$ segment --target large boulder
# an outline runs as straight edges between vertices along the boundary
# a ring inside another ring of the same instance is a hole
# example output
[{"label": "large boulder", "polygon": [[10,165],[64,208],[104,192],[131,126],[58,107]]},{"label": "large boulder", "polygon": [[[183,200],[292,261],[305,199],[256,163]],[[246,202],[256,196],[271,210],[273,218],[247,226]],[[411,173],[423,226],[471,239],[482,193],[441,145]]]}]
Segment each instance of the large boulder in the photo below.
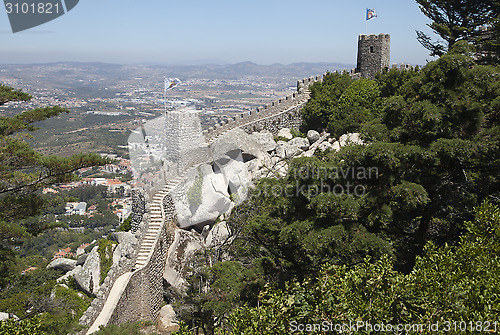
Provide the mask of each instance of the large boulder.
[{"label": "large boulder", "polygon": [[255,132],[250,135],[250,139],[254,140],[256,142],[261,146],[263,150],[269,152],[273,151],[276,147],[276,143],[273,136],[271,132],[267,130],[263,130],[259,132]]},{"label": "large boulder", "polygon": [[327,141],[323,142],[319,145],[319,150],[323,152],[324,151],[331,149],[333,149],[333,145],[331,144]]},{"label": "large boulder", "polygon": [[299,146],[295,145],[286,145],[285,148],[285,157],[288,158],[292,158],[297,156],[300,155],[303,151]]},{"label": "large boulder", "polygon": [[309,130],[307,133],[307,138],[310,144],[312,144],[319,140],[320,138],[320,133],[314,130]]},{"label": "large boulder", "polygon": [[179,327],[178,322],[176,318],[176,313],[171,305],[164,305],[160,310],[157,322],[157,327],[158,331],[163,334],[168,333],[179,331]]},{"label": "large boulder", "polygon": [[119,242],[113,253],[113,265],[117,264],[122,263],[133,258],[138,245],[138,241],[136,237],[133,233],[129,232],[118,232],[113,234],[114,236]]},{"label": "large boulder", "polygon": [[229,227],[228,227],[226,222],[225,221],[221,221],[213,226],[211,230],[209,231],[205,240],[205,246],[209,248],[219,247],[220,246],[224,244],[228,239],[230,235]]},{"label": "large boulder", "polygon": [[[201,229],[207,224],[212,225],[218,217],[229,209],[232,202],[239,203],[245,199],[252,182],[252,173],[256,173],[263,165],[269,164],[271,157],[257,140],[240,129],[235,129],[218,137],[211,145],[213,164],[201,164],[197,169],[188,171],[180,192],[173,194],[174,205],[176,210],[178,224],[182,228],[196,227]],[[270,133],[262,132],[262,138],[269,137]]]},{"label": "large boulder", "polygon": [[287,141],[288,146],[294,146],[304,151],[309,149],[310,144],[307,138],[297,137],[295,138],[294,138],[288,142]]},{"label": "large boulder", "polygon": [[65,272],[65,273],[74,269],[77,265],[77,261],[75,260],[63,258],[57,258],[59,259],[55,259],[48,264],[46,268],[51,268]]},{"label": "large boulder", "polygon": [[81,290],[88,294],[93,295],[97,294],[100,286],[100,278],[101,280],[100,271],[100,257],[98,252],[98,248],[96,245],[89,254],[83,266],[77,266],[73,271],[66,273],[73,275],[77,284]]},{"label": "large boulder", "polygon": [[198,233],[181,229],[175,229],[174,240],[168,250],[164,273],[163,276],[164,280],[173,287],[179,290],[183,290],[186,282],[185,278],[186,278],[187,267],[189,267],[192,258],[197,251],[203,248],[204,244],[202,237]]},{"label": "large boulder", "polygon": [[221,170],[218,166],[213,166],[204,164],[195,171],[193,175],[189,175],[183,186],[184,191],[174,196],[174,204],[176,211],[178,224],[182,228],[188,228],[195,225],[201,229],[204,225],[213,223],[217,218],[221,214],[228,210],[231,202],[230,196],[228,190],[228,182]]},{"label": "large boulder", "polygon": [[277,136],[285,138],[289,140],[291,140],[293,137],[289,128],[281,128],[278,132]]},{"label": "large boulder", "polygon": [[[251,183],[252,177],[248,169],[246,164],[241,160],[232,160],[228,162],[228,163],[221,167],[222,173],[224,175],[227,185],[226,189],[231,192],[230,199],[235,202],[238,204],[245,200],[252,182]],[[261,161],[256,159],[255,159],[251,161]],[[225,208],[224,212],[228,210]]]},{"label": "large boulder", "polygon": [[236,128],[219,136],[215,142],[210,145],[213,160],[215,161],[228,156],[232,159],[236,159],[236,155],[240,152],[245,161],[249,159],[249,157],[254,157],[262,159],[266,151],[260,143],[253,137],[240,128]]},{"label": "large boulder", "polygon": [[360,134],[358,133],[346,133],[348,134],[343,134],[339,139],[339,143],[341,147],[348,145],[361,145],[364,143],[363,142],[360,137]]}]

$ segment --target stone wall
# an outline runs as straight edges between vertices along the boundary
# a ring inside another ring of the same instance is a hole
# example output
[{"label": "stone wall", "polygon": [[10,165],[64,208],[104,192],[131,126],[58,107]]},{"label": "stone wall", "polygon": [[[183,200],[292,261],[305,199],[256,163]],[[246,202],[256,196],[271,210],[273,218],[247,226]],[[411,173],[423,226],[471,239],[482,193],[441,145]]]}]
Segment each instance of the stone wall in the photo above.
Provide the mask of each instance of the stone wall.
[{"label": "stone wall", "polygon": [[[123,264],[113,264],[99,289],[95,299],[92,302],[90,307],[85,312],[79,321],[81,325],[91,326],[100,314],[107,300],[115,282],[120,276],[132,270],[136,261],[134,256],[133,258]],[[148,216],[146,213],[146,204],[147,200],[145,194],[138,190],[134,190],[132,195],[133,201],[132,226],[135,231],[136,235],[142,235],[147,225]],[[78,334],[83,334],[86,332],[81,332]]]},{"label": "stone wall", "polygon": [[210,128],[204,132],[207,142],[211,143],[219,136],[232,129],[241,128],[248,132],[258,131],[264,129],[269,129],[275,136],[279,129],[285,127],[298,129],[301,122],[301,117],[300,110],[307,102],[309,98],[309,86],[318,81],[322,81],[323,75],[304,79],[297,82],[297,92],[275,101],[248,113],[240,114],[234,117],[227,122],[222,124],[218,124]]},{"label": "stone wall", "polygon": [[108,323],[113,324],[118,324],[143,320],[151,320],[155,322],[159,314],[163,301],[163,274],[167,251],[167,246],[171,244],[172,240],[172,234],[168,230],[166,225],[163,225],[161,232],[155,244],[154,250],[149,261],[145,267],[133,270],[125,288],[109,319]]},{"label": "stone wall", "polygon": [[132,232],[137,232],[142,221],[143,221],[143,215],[144,217],[146,203],[145,196],[139,189],[132,190],[132,203],[131,224],[132,228],[131,229]]}]

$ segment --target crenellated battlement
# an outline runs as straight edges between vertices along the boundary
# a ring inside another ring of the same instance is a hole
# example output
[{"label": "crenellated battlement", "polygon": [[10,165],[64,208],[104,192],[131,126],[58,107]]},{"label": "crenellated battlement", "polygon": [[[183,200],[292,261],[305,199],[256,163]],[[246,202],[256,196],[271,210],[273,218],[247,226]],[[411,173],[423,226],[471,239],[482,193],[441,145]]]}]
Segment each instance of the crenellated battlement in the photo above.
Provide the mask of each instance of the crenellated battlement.
[{"label": "crenellated battlement", "polygon": [[410,64],[400,63],[402,64],[393,63],[391,67],[391,69],[406,70],[414,69],[414,66]]},{"label": "crenellated battlement", "polygon": [[358,40],[359,41],[374,41],[381,40],[390,41],[390,34],[382,34],[382,33],[377,35],[375,34],[363,34],[359,35]]},{"label": "crenellated battlement", "polygon": [[[297,81],[297,91],[249,112],[238,114],[223,122],[213,126],[203,132],[207,141],[211,143],[219,136],[226,132],[239,127],[252,133],[254,124],[258,128],[266,128],[266,127],[256,125],[261,121],[270,121],[271,118],[273,122],[281,123],[278,117],[283,114],[288,114],[296,112],[297,108],[301,108],[305,104],[309,98],[309,86],[323,79],[324,74],[313,77],[306,78]],[[290,121],[289,127],[297,128],[297,122]],[[279,129],[270,129],[275,135]],[[281,126],[285,127],[286,125]]]}]

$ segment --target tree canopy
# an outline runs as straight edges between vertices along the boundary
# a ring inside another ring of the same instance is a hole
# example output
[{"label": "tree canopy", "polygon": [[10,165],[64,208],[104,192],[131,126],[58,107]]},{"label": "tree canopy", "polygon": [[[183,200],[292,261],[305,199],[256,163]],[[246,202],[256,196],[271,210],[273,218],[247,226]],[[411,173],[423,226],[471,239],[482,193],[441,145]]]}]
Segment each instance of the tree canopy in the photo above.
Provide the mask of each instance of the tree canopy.
[{"label": "tree canopy", "polygon": [[[487,47],[491,52],[493,44],[498,45],[498,28],[500,17],[500,3],[496,0],[455,0],[451,1],[447,0],[416,0],[422,12],[433,22],[427,24],[435,33],[441,37],[442,41],[433,41],[428,35],[421,31],[417,31],[417,38],[424,47],[429,50],[432,56],[441,56],[451,49],[456,42],[460,40],[464,40],[477,46],[482,46],[483,52]],[[495,51],[497,58],[499,52]]]}]

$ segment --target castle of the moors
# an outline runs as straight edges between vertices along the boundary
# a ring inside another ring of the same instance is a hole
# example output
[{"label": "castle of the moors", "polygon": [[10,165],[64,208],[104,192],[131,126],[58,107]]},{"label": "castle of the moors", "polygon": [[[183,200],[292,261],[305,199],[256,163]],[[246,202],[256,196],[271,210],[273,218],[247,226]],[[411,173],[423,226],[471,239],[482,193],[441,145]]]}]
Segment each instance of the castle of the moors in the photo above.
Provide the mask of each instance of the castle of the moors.
[{"label": "castle of the moors", "polygon": [[[175,241],[177,235],[176,231],[182,228],[204,228],[197,223],[206,224],[202,220],[179,212],[176,202],[181,197],[187,180],[196,180],[202,165],[215,166],[215,162],[228,155],[238,147],[238,143],[221,142],[222,137],[234,130],[243,131],[247,134],[267,130],[276,136],[281,128],[298,128],[301,124],[301,111],[309,98],[309,86],[323,79],[323,75],[304,79],[298,81],[296,92],[249,113],[239,115],[227,122],[202,131],[196,111],[192,110],[169,111],[164,117],[164,131],[164,145],[168,152],[156,184],[134,191],[133,196],[132,231],[138,243],[129,258],[114,265],[100,287],[92,304],[80,320],[81,324],[90,327],[81,334],[91,334],[104,325],[143,320],[157,321],[164,302],[164,285],[166,269],[168,262],[167,256]],[[360,35],[358,39],[357,68],[347,72],[354,78],[373,78],[376,73],[390,66],[390,37],[387,33],[378,35]],[[403,64],[399,66],[394,64],[391,68],[406,69],[410,66]]]}]

